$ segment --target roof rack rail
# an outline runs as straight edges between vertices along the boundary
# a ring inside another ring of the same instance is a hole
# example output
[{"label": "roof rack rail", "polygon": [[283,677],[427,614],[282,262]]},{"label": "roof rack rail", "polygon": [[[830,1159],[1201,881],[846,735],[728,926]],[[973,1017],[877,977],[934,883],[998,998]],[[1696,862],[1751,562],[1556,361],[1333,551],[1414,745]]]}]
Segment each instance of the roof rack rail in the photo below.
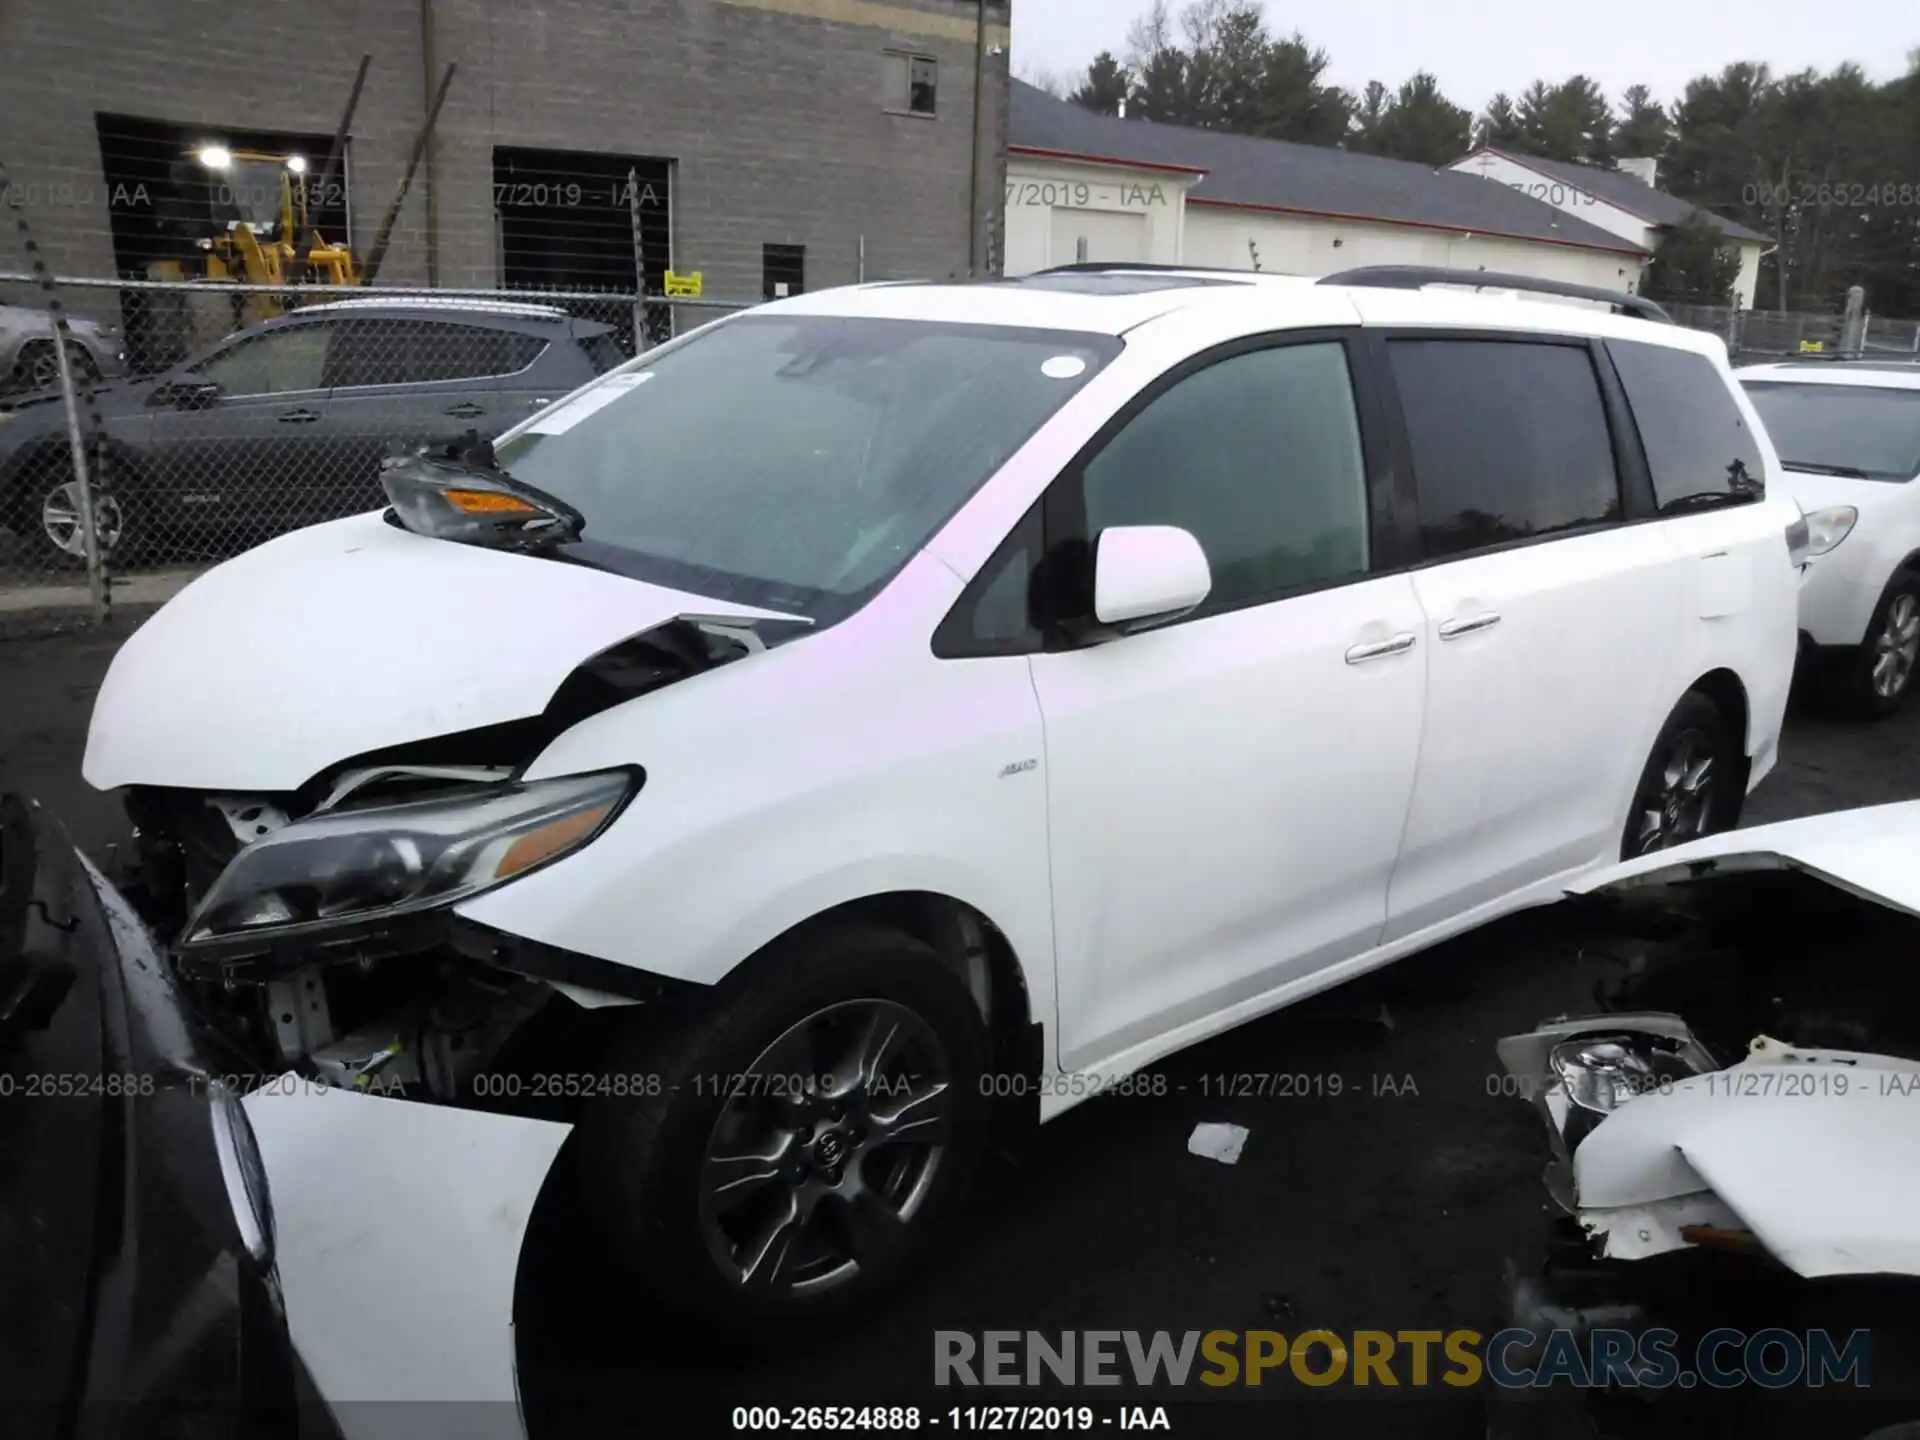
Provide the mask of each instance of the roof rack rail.
[{"label": "roof rack rail", "polygon": [[[1211,266],[1146,262],[1096,261],[1060,265],[1029,273],[1033,275],[1055,274],[1146,273],[1186,273],[1225,274],[1256,278],[1261,272]],[[1028,275],[1008,278],[1029,278]]]},{"label": "roof rack rail", "polygon": [[1532,292],[1600,302],[1637,317],[1668,324],[1674,323],[1670,314],[1658,304],[1643,297],[1597,287],[1530,276],[1432,266],[1366,266],[1322,277],[1318,284],[1397,289],[1420,289],[1428,285],[1441,284]]}]

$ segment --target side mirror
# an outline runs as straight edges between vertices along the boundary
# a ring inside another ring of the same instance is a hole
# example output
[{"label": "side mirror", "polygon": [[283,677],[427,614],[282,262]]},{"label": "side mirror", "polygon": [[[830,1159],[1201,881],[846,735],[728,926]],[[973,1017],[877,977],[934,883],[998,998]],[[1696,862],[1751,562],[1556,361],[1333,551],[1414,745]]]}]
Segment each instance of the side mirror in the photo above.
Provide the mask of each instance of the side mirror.
[{"label": "side mirror", "polygon": [[1211,569],[1199,541],[1187,530],[1168,526],[1110,527],[1099,534],[1095,559],[1094,606],[1097,620],[1103,625],[1118,626],[1144,620],[1170,620],[1195,608],[1205,600],[1211,589]]}]

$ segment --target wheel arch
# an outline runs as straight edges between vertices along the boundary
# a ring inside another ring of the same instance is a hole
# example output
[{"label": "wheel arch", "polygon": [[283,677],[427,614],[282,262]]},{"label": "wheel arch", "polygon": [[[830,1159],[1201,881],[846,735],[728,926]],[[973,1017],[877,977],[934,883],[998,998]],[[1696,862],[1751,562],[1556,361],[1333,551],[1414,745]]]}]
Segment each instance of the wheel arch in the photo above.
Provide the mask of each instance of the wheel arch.
[{"label": "wheel arch", "polygon": [[1753,731],[1750,698],[1746,684],[1733,669],[1721,666],[1702,674],[1691,683],[1683,694],[1698,693],[1708,699],[1722,715],[1736,741],[1734,794],[1743,802],[1748,790],[1757,744]]},{"label": "wheel arch", "polygon": [[1003,1087],[1027,1093],[996,1097],[993,1126],[996,1144],[1010,1145],[1038,1126],[1038,1087],[1032,1083],[1044,1067],[1044,1015],[1036,1015],[1027,969],[1005,932],[976,905],[939,891],[903,889],[870,893],[842,901],[792,924],[761,946],[755,955],[846,925],[880,925],[903,932],[929,946],[968,988],[988,1028],[991,1073],[1025,1076],[1027,1085]]},{"label": "wheel arch", "polygon": [[1719,709],[1739,743],[1742,754],[1750,759],[1754,743],[1751,731],[1751,708],[1747,687],[1736,672],[1729,668],[1720,667],[1699,676],[1687,688],[1687,693],[1696,692],[1705,696]]}]

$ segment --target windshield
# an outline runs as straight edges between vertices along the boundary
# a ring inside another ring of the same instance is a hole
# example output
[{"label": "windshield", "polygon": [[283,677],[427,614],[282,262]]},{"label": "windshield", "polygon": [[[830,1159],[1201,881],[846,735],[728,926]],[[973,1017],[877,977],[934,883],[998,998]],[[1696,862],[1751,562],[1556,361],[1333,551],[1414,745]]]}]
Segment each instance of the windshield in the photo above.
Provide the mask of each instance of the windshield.
[{"label": "windshield", "polygon": [[498,448],[499,461],[514,477],[570,504],[585,517],[582,539],[568,553],[657,583],[829,622],[850,613],[892,576],[1027,439],[1122,348],[1115,337],[958,324],[816,316],[748,316],[721,324],[600,383],[537,419]]},{"label": "windshield", "polygon": [[1783,465],[1789,468],[1856,471],[1870,480],[1908,481],[1920,471],[1920,390],[1813,383],[1748,382],[1746,388],[1772,439]]}]

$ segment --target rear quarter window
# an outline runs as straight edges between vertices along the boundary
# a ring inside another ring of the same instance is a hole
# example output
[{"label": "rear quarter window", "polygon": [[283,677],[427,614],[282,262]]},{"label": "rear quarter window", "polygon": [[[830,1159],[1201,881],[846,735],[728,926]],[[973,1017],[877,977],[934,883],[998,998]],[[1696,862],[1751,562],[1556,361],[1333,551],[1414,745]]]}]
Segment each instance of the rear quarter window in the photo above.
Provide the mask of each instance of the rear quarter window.
[{"label": "rear quarter window", "polygon": [[630,357],[624,352],[611,330],[597,334],[580,337],[580,344],[587,356],[596,374],[603,374],[617,367]]},{"label": "rear quarter window", "polygon": [[1704,356],[1666,346],[1611,340],[1606,344],[1626,393],[1648,465],[1657,509],[1664,513],[1694,508],[1720,497],[1732,499],[1756,497],[1764,492],[1764,469],[1757,441],[1716,366]]}]

